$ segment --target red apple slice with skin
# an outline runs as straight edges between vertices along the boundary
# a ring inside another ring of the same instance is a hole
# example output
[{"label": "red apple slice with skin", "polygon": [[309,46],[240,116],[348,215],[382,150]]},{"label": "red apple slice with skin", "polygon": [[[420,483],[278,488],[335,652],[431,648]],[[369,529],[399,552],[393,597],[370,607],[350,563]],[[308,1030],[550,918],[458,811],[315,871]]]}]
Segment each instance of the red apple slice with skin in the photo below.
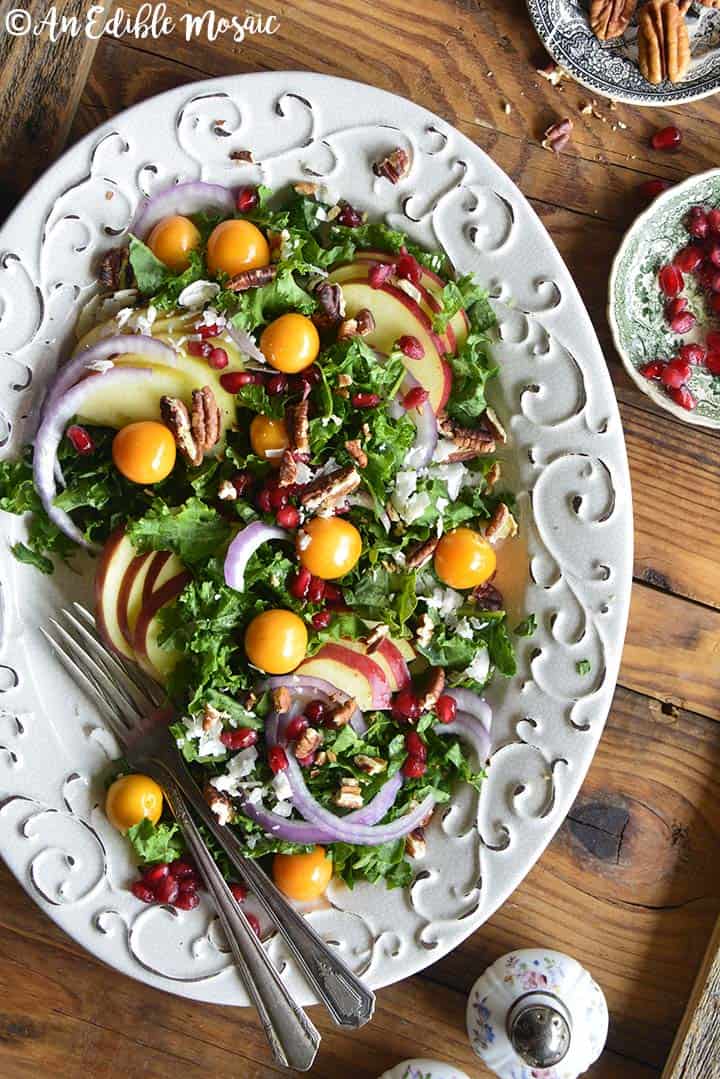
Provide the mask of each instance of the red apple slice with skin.
[{"label": "red apple slice with skin", "polygon": [[118,616],[118,597],[126,575],[137,556],[137,551],[130,542],[123,529],[117,529],[107,540],[98,564],[95,579],[95,597],[96,619],[98,629],[108,646],[126,659],[136,660],[135,652],[123,635]]},{"label": "red apple slice with skin", "polygon": [[410,683],[410,675],[404,656],[395,643],[389,638],[384,638],[378,646],[369,653],[365,644],[362,640],[357,640],[341,638],[338,644],[360,654],[368,657],[382,669],[391,692],[393,694]]},{"label": "red apple slice with skin", "polygon": [[375,708],[382,709],[390,706],[390,688],[382,668],[368,656],[340,644],[329,643],[324,645],[314,656],[300,664],[294,673],[311,677],[323,678],[342,691],[355,698],[359,707],[364,711]]},{"label": "red apple slice with skin", "polygon": [[135,555],[123,577],[117,597],[117,619],[122,634],[129,646],[132,647],[134,626],[142,604],[143,589],[146,580],[153,566],[157,563],[160,553],[153,551]]},{"label": "red apple slice with skin", "polygon": [[136,623],[134,637],[134,648],[139,665],[154,679],[163,682],[180,658],[180,653],[160,645],[159,638],[162,626],[158,616],[161,609],[178,597],[191,578],[189,572],[184,571],[174,575],[157,587],[141,610]]},{"label": "red apple slice with skin", "polygon": [[375,318],[376,328],[363,339],[372,347],[388,354],[397,340],[404,335],[416,336],[424,348],[424,357],[418,360],[404,359],[406,368],[428,392],[431,405],[436,413],[446,404],[450,392],[451,376],[449,366],[442,358],[433,338],[427,329],[428,318],[415,301],[400,290],[387,288],[373,289],[364,281],[351,281],[341,285],[348,317],[353,317],[360,309],[369,309]]}]

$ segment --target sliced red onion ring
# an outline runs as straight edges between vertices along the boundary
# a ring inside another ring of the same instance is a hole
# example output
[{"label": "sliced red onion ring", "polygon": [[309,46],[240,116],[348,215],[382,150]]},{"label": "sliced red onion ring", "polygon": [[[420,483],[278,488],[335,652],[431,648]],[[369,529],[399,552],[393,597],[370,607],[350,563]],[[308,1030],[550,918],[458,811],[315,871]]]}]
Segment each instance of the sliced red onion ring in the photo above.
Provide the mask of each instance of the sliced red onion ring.
[{"label": "sliced red onion ring", "polygon": [[[295,807],[308,822],[327,828],[338,836],[338,840],[360,845],[373,846],[398,839],[417,828],[434,806],[433,795],[428,795],[420,805],[402,817],[385,825],[364,825],[339,817],[322,807],[310,793],[305,783],[300,766],[292,754],[288,754],[287,777],[293,792],[292,800]],[[375,797],[380,798],[385,788]]]},{"label": "sliced red onion ring", "polygon": [[258,346],[254,338],[249,332],[234,327],[231,321],[228,321],[225,328],[227,332],[237,346],[240,352],[252,359],[257,363],[267,367],[267,362],[266,358]]},{"label": "sliced red onion ring", "polygon": [[477,754],[481,768],[488,757],[490,746],[490,735],[483,725],[468,713],[460,712],[455,720],[447,724],[438,723],[434,728],[436,735],[456,735],[466,740],[474,749]]},{"label": "sliced red onion ring", "polygon": [[[313,677],[291,674],[284,676],[274,676],[267,679],[257,687],[260,692],[282,688],[294,691],[294,698],[289,711],[283,714],[283,731],[288,720],[303,710],[308,701],[318,698],[342,704],[350,699],[349,695],[339,689],[326,680]],[[273,711],[266,721],[265,734],[268,745],[273,745],[280,741],[279,724],[279,715]],[[363,735],[367,728],[359,707],[350,719],[350,724],[358,734]]]},{"label": "sliced red onion ring", "polygon": [[392,417],[396,419],[408,414],[416,426],[416,438],[405,459],[404,468],[420,468],[425,466],[431,461],[438,439],[437,419],[428,398],[419,409],[415,408],[406,411],[402,404],[402,400],[409,391],[422,385],[407,371],[399,391],[398,396],[395,401],[391,403],[389,410]]},{"label": "sliced red onion ring", "polygon": [[244,590],[244,574],[250,558],[264,543],[273,540],[291,541],[291,537],[287,531],[278,527],[270,526],[259,521],[252,523],[241,530],[229,545],[224,565],[224,571],[225,581],[228,586],[240,592]]},{"label": "sliced red onion ring", "polygon": [[178,362],[176,352],[171,346],[149,335],[137,334],[118,334],[100,340],[94,345],[75,354],[59,370],[47,393],[45,408],[83,377],[93,372],[93,364],[102,365],[116,355],[129,354],[137,354],[146,357],[148,361],[166,365],[174,365]]},{"label": "sliced red onion ring", "polygon": [[270,837],[294,843],[312,845],[338,841],[329,830],[310,824],[305,821],[287,819],[261,805],[255,804],[245,800],[241,805],[242,812],[261,826]]},{"label": "sliced red onion ring", "polygon": [[231,191],[226,187],[201,181],[191,181],[172,186],[152,197],[139,206],[130,229],[131,233],[143,240],[155,225],[165,217],[177,214],[190,215],[203,211],[216,209],[231,216],[235,210],[235,200]]},{"label": "sliced red onion ring", "polygon": [[51,521],[66,535],[75,542],[86,548],[92,547],[65,511],[52,504],[56,493],[55,478],[55,469],[57,450],[68,422],[79,410],[85,399],[95,391],[101,382],[104,389],[110,386],[117,387],[117,393],[128,392],[143,379],[152,377],[152,370],[144,368],[129,367],[113,369],[103,374],[84,379],[63,394],[49,401],[34,442],[33,473],[34,482],[44,508]]}]

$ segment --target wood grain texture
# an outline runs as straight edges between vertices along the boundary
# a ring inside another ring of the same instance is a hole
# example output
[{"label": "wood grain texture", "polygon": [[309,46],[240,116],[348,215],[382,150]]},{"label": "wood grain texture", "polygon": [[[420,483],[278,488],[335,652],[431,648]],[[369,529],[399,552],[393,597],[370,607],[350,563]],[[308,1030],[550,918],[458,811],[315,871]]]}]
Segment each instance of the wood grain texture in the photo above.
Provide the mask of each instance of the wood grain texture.
[{"label": "wood grain texture", "polygon": [[720,918],[717,923],[684,1016],[661,1079],[694,1079],[701,1077],[716,1079],[720,1076]]},{"label": "wood grain texture", "polygon": [[[49,32],[13,36],[3,22],[0,36],[0,161],[13,164],[3,169],[0,187],[0,213],[9,210],[12,204],[48,166],[63,149],[97,46],[97,40],[81,32],[58,35],[55,41],[50,41]],[[0,2],[0,20],[4,20],[11,10],[22,8],[33,22],[39,23],[48,13],[49,5],[40,0],[16,4],[9,0]],[[58,18],[77,19],[81,26],[89,5],[83,0],[61,0],[53,5]],[[112,0],[105,0],[97,5],[109,13],[112,7]]]},{"label": "wood grain texture", "polygon": [[[608,996],[612,1019],[608,1047],[589,1075],[594,1079],[652,1079],[662,1071],[720,909],[720,571],[718,435],[679,425],[632,385],[612,349],[605,314],[608,271],[623,232],[642,206],[637,185],[652,175],[674,180],[716,165],[720,152],[719,103],[711,99],[680,109],[639,110],[598,101],[591,115],[581,111],[591,95],[572,83],[553,88],[535,72],[538,46],[521,0],[387,0],[380,6],[365,0],[266,2],[252,8],[279,17],[281,30],[272,38],[186,42],[178,31],[171,39],[101,40],[75,110],[90,54],[53,51],[42,68],[14,42],[0,73],[0,99],[16,137],[0,132],[0,162],[21,157],[17,190],[58,151],[72,113],[71,142],[127,106],[197,78],[255,70],[311,69],[372,83],[414,99],[458,126],[521,186],[555,240],[586,302],[606,354],[622,411],[632,475],[636,527],[635,578],[628,644],[609,724],[580,796],[546,855],[502,909],[463,946],[414,979],[380,992],[376,1021],[354,1035],[339,1032],[314,1008],[324,1041],[313,1075],[326,1079],[347,1075],[370,1079],[405,1057],[425,1054],[452,1061],[478,1079],[490,1076],[469,1051],[464,1031],[465,995],[482,968],[512,947],[547,944],[569,952],[590,968]],[[259,1026],[251,1013],[197,1005],[143,987],[93,961],[39,913],[7,873],[0,872],[0,978],[7,989],[0,1011],[0,1073],[4,1079],[106,1077],[122,1074],[257,1079],[284,1074],[271,1066]],[[52,90],[50,132],[41,151],[27,130],[28,108],[17,94],[36,91],[53,65],[73,86],[67,106]],[[544,127],[562,115],[574,119],[573,139],[558,158],[539,146]],[[664,156],[649,149],[650,132],[670,122],[680,123],[685,139],[681,154]],[[203,0],[170,0],[170,14],[205,11]],[[670,1079],[711,1079],[711,1073],[695,1065]],[[16,185],[16,169],[0,165],[0,184]],[[218,13],[236,14],[233,0],[213,4]],[[142,0],[131,0],[124,9],[137,12]]]}]

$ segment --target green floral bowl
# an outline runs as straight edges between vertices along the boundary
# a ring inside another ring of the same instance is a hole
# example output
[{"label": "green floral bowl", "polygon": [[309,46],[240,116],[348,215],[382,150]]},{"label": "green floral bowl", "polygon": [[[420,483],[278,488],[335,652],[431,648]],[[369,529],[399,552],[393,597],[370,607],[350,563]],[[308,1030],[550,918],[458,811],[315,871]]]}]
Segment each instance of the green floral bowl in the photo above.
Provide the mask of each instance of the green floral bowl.
[{"label": "green floral bowl", "polygon": [[672,332],[664,317],[664,301],[658,285],[658,269],[672,260],[678,250],[690,242],[684,222],[691,207],[696,204],[720,208],[720,169],[714,169],[688,179],[664,192],[636,220],[625,236],[613,263],[609,286],[608,318],[616,347],[631,378],[657,404],[685,422],[705,427],[720,428],[720,376],[714,376],[703,367],[694,367],[688,386],[698,405],[691,412],[674,403],[659,382],[646,379],[639,370],[644,364],[657,359],[669,359],[676,355],[680,344],[691,341],[703,341],[709,329],[720,329],[720,320],[709,313],[704,295],[693,275],[686,275],[684,293],[698,322],[692,332],[682,337]]}]

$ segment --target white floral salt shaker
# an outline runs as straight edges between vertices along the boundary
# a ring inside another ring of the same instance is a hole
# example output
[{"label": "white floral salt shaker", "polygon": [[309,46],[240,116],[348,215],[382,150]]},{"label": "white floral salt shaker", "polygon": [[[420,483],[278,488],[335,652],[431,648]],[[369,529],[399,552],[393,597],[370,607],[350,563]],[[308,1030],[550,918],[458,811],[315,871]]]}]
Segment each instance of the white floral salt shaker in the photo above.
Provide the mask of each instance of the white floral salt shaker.
[{"label": "white floral salt shaker", "polygon": [[604,995],[589,973],[575,960],[559,952],[542,949],[526,949],[507,954],[492,964],[476,982],[469,996],[467,1012],[467,1030],[474,1052],[502,1079],[578,1079],[602,1053],[608,1033],[608,1011]]},{"label": "white floral salt shaker", "polygon": [[465,1072],[461,1071],[456,1067],[447,1063],[428,1059],[412,1059],[404,1061],[383,1074],[378,1079],[469,1079]]}]

